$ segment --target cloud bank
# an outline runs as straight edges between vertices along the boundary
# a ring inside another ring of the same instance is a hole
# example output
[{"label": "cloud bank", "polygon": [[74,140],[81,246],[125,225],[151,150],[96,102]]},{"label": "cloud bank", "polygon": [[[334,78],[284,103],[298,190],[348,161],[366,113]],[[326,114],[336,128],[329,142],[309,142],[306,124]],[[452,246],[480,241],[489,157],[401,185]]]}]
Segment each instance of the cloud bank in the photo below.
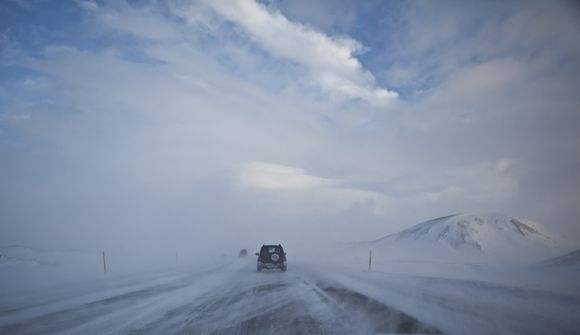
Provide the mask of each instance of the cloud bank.
[{"label": "cloud bank", "polygon": [[[291,11],[281,3],[194,1],[137,4],[130,2],[107,3],[86,1],[52,7],[42,2],[26,5],[2,4],[2,15],[11,19],[1,34],[0,131],[0,242],[52,247],[62,245],[99,249],[105,245],[180,250],[214,241],[252,245],[265,240],[369,240],[426,219],[457,212],[497,211],[538,221],[578,240],[580,156],[578,98],[580,63],[578,24],[568,4],[517,3],[463,6],[423,3],[395,6],[387,4],[350,5],[349,24],[337,33],[330,14],[338,10],[307,12],[308,2],[296,3]],[[335,2],[320,2],[317,6],[335,6]]]},{"label": "cloud bank", "polygon": [[374,77],[369,71],[365,70],[355,55],[363,51],[363,47],[357,41],[347,37],[332,37],[299,23],[290,21],[279,11],[268,11],[266,7],[253,1],[210,1],[206,3],[224,18],[241,26],[253,41],[275,57],[292,61],[306,68],[314,82],[325,92],[333,96],[351,99],[360,99],[378,107],[386,107],[397,99],[397,93],[376,86]]}]

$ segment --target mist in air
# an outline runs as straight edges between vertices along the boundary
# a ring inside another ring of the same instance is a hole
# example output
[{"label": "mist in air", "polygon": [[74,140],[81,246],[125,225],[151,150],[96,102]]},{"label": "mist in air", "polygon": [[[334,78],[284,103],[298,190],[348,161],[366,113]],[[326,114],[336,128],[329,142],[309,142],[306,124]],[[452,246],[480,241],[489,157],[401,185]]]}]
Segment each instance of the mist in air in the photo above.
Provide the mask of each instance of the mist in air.
[{"label": "mist in air", "polygon": [[165,265],[180,260],[208,259],[220,254],[235,255],[242,247],[254,252],[264,243],[284,243],[295,256],[355,242],[375,240],[433,218],[459,213],[502,213],[542,223],[554,236],[565,236],[573,246],[580,241],[578,226],[580,191],[579,98],[580,51],[578,6],[570,2],[544,3],[493,2],[482,4],[431,3],[281,2],[150,1],[145,3],[84,1],[50,3],[39,1],[8,1],[0,5],[1,26],[0,47],[0,245],[100,254],[124,255],[126,264]]},{"label": "mist in air", "polygon": [[580,310],[580,6],[575,1],[458,1],[254,0],[67,0],[0,0],[0,334],[390,334],[578,334]]}]

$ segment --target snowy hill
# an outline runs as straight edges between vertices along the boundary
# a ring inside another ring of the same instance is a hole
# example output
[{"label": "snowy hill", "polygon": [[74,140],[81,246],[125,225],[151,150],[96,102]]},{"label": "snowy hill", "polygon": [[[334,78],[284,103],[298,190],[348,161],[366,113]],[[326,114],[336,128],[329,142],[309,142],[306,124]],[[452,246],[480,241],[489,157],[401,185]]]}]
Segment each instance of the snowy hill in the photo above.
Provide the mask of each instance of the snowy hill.
[{"label": "snowy hill", "polygon": [[558,239],[548,233],[539,224],[496,213],[485,213],[481,214],[460,214],[443,217],[423,222],[401,232],[389,235],[374,241],[366,242],[365,246],[375,249],[384,257],[394,260],[420,260],[493,262],[498,261],[523,263],[554,256],[563,251]]},{"label": "snowy hill", "polygon": [[557,257],[551,258],[540,262],[536,265],[549,268],[554,268],[568,270],[580,271],[580,249],[579,249]]}]

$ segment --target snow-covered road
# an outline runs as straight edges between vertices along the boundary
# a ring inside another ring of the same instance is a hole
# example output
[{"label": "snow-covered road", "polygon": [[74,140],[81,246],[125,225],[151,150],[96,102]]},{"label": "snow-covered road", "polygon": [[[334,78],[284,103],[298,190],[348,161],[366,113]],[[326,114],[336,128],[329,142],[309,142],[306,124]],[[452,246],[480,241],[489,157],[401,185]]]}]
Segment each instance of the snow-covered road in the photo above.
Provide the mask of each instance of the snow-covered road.
[{"label": "snow-covered road", "polygon": [[4,294],[0,302],[0,334],[378,334],[392,333],[509,334],[577,334],[580,325],[574,316],[580,315],[580,297],[494,285],[471,281],[463,281],[331,268],[322,269],[304,264],[294,264],[287,273],[275,272],[256,273],[253,260],[238,260],[221,265],[192,270],[125,277],[71,287],[20,294]]}]

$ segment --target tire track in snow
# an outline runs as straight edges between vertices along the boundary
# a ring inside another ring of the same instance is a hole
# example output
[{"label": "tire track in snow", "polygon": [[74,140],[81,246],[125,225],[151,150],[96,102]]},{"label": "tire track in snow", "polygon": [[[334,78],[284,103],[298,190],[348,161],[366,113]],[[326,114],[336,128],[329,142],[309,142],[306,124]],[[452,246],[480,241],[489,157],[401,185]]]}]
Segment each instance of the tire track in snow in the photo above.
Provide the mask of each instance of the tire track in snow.
[{"label": "tire track in snow", "polygon": [[427,325],[410,316],[363,295],[343,288],[312,282],[300,270],[283,273],[270,272],[262,273],[241,269],[233,282],[228,282],[200,298],[200,301],[181,306],[170,311],[154,325],[135,330],[135,334],[154,334],[162,332],[168,334],[354,334],[365,334],[388,333],[397,334],[432,333],[441,333],[435,328]]},{"label": "tire track in snow", "polygon": [[112,334],[354,334],[398,333],[402,334],[425,333],[441,333],[435,329],[400,311],[369,297],[328,281],[312,280],[308,269],[294,268],[285,273],[277,272],[256,273],[254,264],[248,260],[238,262],[211,271],[193,273],[171,278],[164,282],[138,285],[133,289],[122,289],[117,294],[103,296],[71,306],[74,301],[67,302],[66,308],[54,310],[9,324],[0,326],[0,334],[82,334],[87,333]]}]

